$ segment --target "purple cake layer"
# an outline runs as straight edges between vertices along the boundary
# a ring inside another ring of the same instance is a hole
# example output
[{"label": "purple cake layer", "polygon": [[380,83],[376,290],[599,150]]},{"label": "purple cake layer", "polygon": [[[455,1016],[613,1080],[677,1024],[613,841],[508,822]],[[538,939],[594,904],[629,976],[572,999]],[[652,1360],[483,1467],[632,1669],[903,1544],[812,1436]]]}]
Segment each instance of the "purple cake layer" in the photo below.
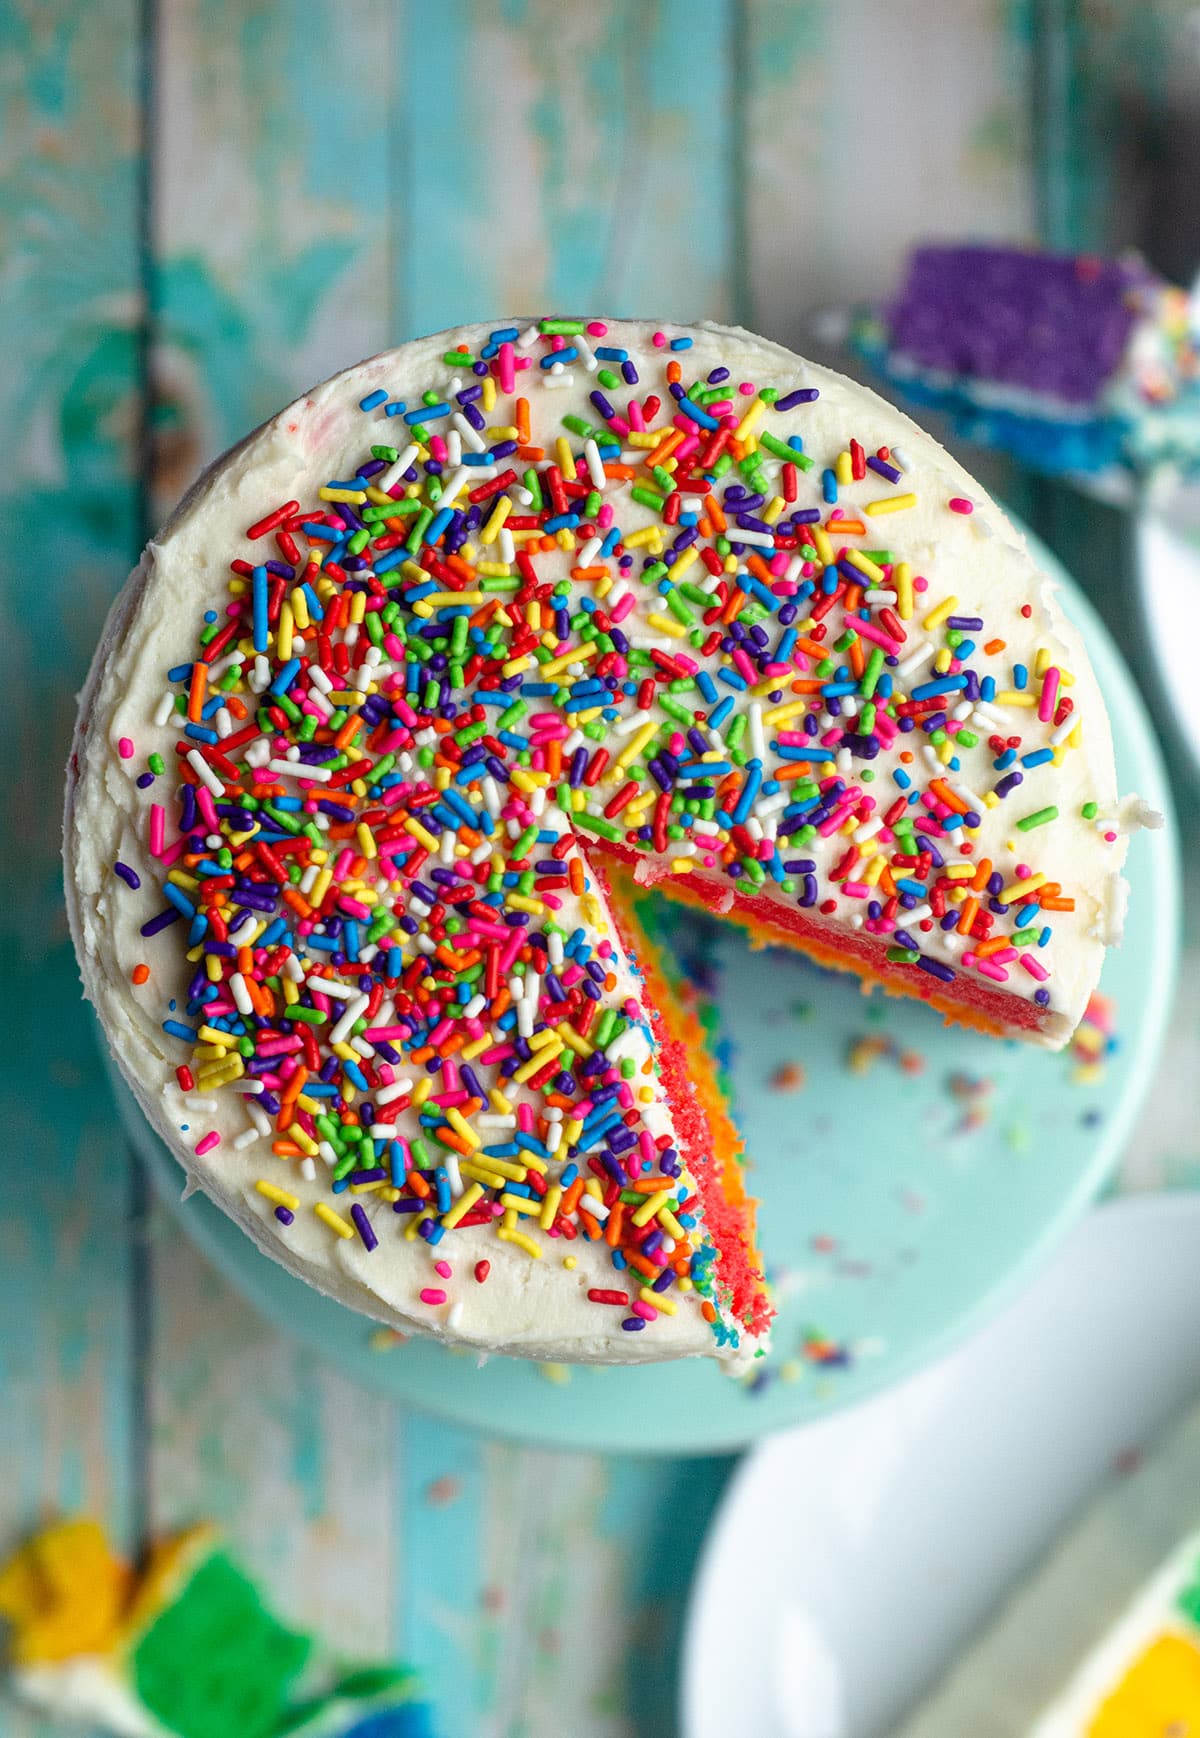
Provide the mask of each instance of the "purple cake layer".
[{"label": "purple cake layer", "polygon": [[1095,402],[1122,363],[1136,316],[1130,291],[1155,280],[1143,262],[1033,252],[1018,247],[930,246],[913,252],[903,288],[886,313],[891,356],[921,368],[1036,393],[1083,407]]}]

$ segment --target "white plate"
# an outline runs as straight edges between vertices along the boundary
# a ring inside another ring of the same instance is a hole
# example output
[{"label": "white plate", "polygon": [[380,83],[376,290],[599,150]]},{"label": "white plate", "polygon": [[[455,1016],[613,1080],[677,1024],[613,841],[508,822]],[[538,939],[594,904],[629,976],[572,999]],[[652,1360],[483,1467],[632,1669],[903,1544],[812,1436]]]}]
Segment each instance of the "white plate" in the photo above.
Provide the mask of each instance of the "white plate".
[{"label": "white plate", "polygon": [[818,1423],[771,1437],[740,1466],[713,1524],[693,1589],[684,1653],[681,1726],[687,1738],[884,1738],[1127,1450],[1145,1444],[1200,1388],[1200,1196],[1129,1199],[1101,1207],[1075,1230],[1055,1261],[1012,1307],[951,1356],[877,1399]]}]

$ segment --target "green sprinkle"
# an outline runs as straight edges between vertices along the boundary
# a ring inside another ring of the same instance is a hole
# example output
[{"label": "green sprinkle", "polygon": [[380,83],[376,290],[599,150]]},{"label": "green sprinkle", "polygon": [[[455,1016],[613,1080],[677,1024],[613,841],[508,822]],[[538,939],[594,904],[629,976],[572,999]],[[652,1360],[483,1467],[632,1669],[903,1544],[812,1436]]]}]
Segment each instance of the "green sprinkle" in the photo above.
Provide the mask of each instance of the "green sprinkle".
[{"label": "green sprinkle", "polygon": [[1057,806],[1051,805],[1032,813],[1018,820],[1016,824],[1019,830],[1028,831],[1052,821],[1058,817],[1059,813]]}]

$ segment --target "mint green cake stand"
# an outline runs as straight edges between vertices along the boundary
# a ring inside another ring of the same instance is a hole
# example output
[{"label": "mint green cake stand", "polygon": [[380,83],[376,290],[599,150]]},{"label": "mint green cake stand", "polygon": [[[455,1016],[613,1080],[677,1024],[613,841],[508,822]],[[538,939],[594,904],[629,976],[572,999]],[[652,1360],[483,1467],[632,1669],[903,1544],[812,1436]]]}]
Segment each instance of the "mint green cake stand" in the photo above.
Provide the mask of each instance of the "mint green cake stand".
[{"label": "mint green cake stand", "polygon": [[685,948],[703,955],[719,1008],[737,1112],[753,1162],[751,1187],[761,1200],[761,1242],[781,1301],[773,1350],[748,1382],[733,1381],[707,1360],[627,1369],[558,1369],[497,1356],[484,1363],[415,1338],[381,1351],[373,1325],[289,1276],[202,1195],[181,1203],[180,1168],[120,1088],[127,1130],[184,1229],[252,1306],[340,1369],[405,1403],[490,1434],[570,1448],[679,1454],[730,1451],[771,1430],[820,1417],[895,1382],[969,1334],[1026,1282],[1105,1183],[1134,1129],[1170,1014],[1179,932],[1179,880],[1169,792],[1146,712],[1110,637],[1080,591],[1043,548],[1043,563],[1062,580],[1070,612],[1085,634],[1112,717],[1121,789],[1135,789],[1169,816],[1167,829],[1133,840],[1127,872],[1133,890],[1125,941],[1106,961],[1101,990],[1117,1003],[1119,1042],[1096,1085],[1079,1085],[1071,1060],[947,1027],[925,1006],[861,993],[856,979],[826,972],[783,952],[753,953],[735,930],[700,920],[671,920]]}]

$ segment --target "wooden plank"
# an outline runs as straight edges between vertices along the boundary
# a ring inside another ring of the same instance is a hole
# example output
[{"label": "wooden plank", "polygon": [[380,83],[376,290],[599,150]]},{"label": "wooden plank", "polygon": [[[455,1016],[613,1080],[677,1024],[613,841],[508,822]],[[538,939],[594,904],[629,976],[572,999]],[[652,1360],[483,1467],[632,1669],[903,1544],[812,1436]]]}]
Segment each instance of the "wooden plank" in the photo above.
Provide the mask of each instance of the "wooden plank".
[{"label": "wooden plank", "polygon": [[443,1729],[484,1738],[556,1738],[567,1729],[578,1738],[666,1738],[675,1731],[675,1697],[684,1601],[698,1547],[733,1462],[727,1459],[684,1461],[605,1458],[484,1444],[458,1430],[409,1419],[399,1474],[407,1572],[398,1614],[405,1647],[435,1683]]},{"label": "wooden plank", "polygon": [[[26,558],[10,562],[0,618],[0,675],[9,703],[9,801],[3,844],[6,897],[0,910],[0,974],[18,1018],[7,1021],[0,1107],[7,1154],[0,1241],[0,1553],[41,1521],[64,1511],[90,1511],[128,1544],[135,1524],[135,1398],[131,1335],[130,1158],[111,1116],[92,1019],[83,1002],[61,902],[59,792],[80,685],[107,605],[133,560],[138,516],[139,332],[137,6],[125,0],[98,9],[83,0],[47,0],[0,14],[0,102],[6,123],[0,144],[0,304],[5,310],[5,367],[0,373],[0,424],[7,432],[0,504],[6,543]],[[49,1727],[0,1700],[0,1729],[13,1738],[39,1738]]]},{"label": "wooden plank", "polygon": [[[163,0],[156,64],[155,244],[156,370],[160,395],[156,505],[164,512],[204,462],[315,380],[388,343],[390,332],[389,106],[394,9],[384,0],[260,0],[251,6]],[[236,1549],[286,1615],[356,1654],[386,1654],[392,1639],[394,1413],[263,1323],[194,1252],[177,1226],[159,1210],[152,1245],[154,1324],[148,1380],[152,1424],[149,1506],[155,1526],[172,1527],[203,1515],[220,1520]]]},{"label": "wooden plank", "polygon": [[264,1323],[190,1245],[160,1207],[154,1214],[155,1311],[151,1371],[151,1509],[155,1528],[172,1529],[204,1517],[222,1524],[233,1549],[291,1621],[313,1629],[352,1656],[387,1657],[394,1631],[390,1592],[394,1549],[394,1410],[388,1402],[369,1395]]},{"label": "wooden plank", "polygon": [[[398,332],[410,336],[469,320],[548,310],[722,318],[729,310],[728,235],[730,110],[726,54],[728,0],[663,0],[651,7],[632,0],[606,7],[563,7],[554,0],[445,0],[436,20],[397,37],[398,199],[404,225],[396,255]],[[677,77],[678,56],[686,44],[687,78]]]},{"label": "wooden plank", "polygon": [[958,236],[1024,237],[1033,221],[1026,98],[1028,48],[1020,11],[978,0],[955,8],[925,0],[898,7],[881,0],[795,5],[791,0],[745,0],[744,91],[745,233],[750,279],[747,316],[752,327],[803,350],[814,347],[808,317],[814,308],[875,300],[894,286],[905,252],[916,239]]},{"label": "wooden plank", "polygon": [[156,374],[159,399],[156,507],[165,513],[203,464],[311,384],[387,343],[391,332],[389,253],[391,238],[390,46],[398,12],[384,0],[260,0],[250,6],[193,0],[162,0],[156,68],[155,239]]}]

